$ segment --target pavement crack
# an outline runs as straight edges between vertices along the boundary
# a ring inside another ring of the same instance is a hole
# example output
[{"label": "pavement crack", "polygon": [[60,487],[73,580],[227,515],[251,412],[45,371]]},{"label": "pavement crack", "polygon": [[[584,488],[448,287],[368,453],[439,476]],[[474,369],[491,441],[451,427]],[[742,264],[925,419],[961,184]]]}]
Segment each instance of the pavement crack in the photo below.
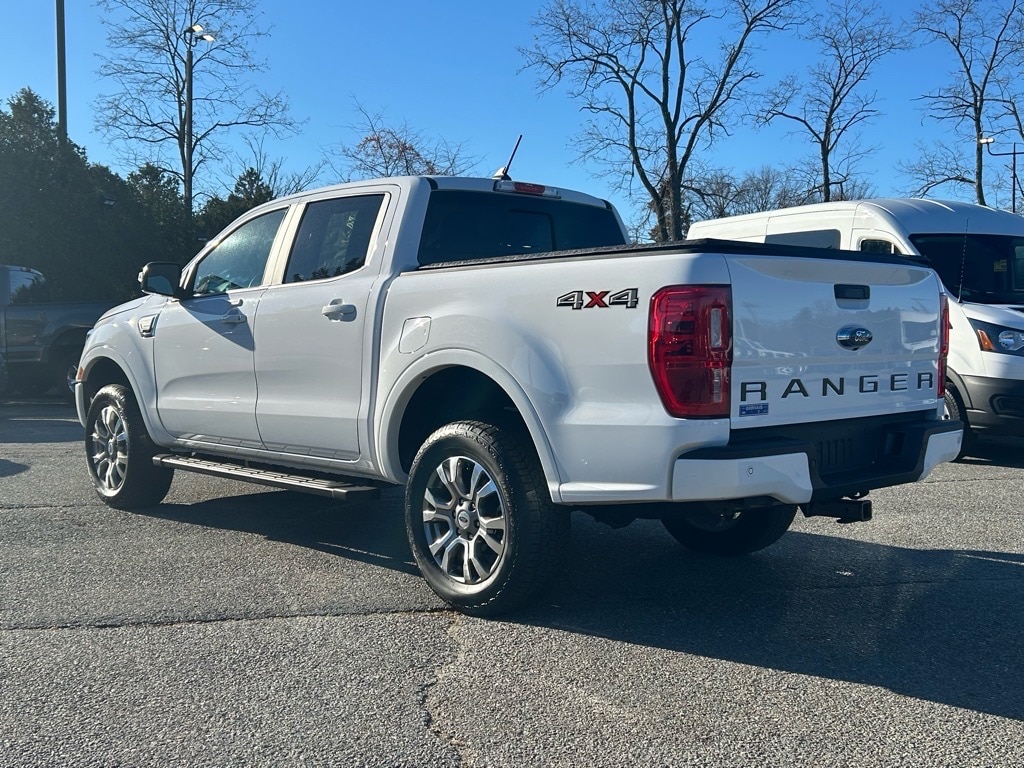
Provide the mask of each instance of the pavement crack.
[{"label": "pavement crack", "polygon": [[343,618],[355,616],[416,616],[448,613],[446,608],[428,608],[415,610],[335,611],[283,613],[277,613],[249,616],[227,616],[136,620],[76,621],[47,624],[5,625],[0,627],[0,631],[29,631],[36,632],[57,631],[137,629],[198,626],[216,624],[241,623],[296,619]]},{"label": "pavement crack", "polygon": [[446,661],[438,666],[433,677],[420,686],[417,692],[419,703],[424,713],[424,723],[429,730],[439,741],[455,750],[459,758],[459,765],[465,768],[471,768],[475,763],[475,755],[467,743],[455,733],[446,727],[442,709],[442,701],[436,688],[457,670],[464,666],[466,645],[458,638],[458,630],[465,621],[465,617],[456,613],[449,624],[447,633],[451,640],[455,650]]}]

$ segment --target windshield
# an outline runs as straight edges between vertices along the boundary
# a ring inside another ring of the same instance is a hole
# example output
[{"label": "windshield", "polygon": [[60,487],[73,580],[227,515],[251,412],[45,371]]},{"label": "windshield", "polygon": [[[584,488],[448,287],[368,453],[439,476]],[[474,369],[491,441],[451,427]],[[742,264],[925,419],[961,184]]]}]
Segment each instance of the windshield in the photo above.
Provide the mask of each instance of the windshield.
[{"label": "windshield", "polygon": [[920,253],[928,259],[950,294],[959,299],[988,304],[1013,303],[1024,303],[1024,237],[1007,235],[961,234],[924,234],[911,236],[911,241]]}]

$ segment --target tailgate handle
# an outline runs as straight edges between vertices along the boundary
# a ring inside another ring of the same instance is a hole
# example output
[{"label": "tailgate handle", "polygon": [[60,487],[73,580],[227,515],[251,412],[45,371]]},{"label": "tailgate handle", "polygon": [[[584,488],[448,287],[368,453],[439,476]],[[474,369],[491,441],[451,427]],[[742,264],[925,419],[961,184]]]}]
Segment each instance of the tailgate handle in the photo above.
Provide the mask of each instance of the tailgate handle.
[{"label": "tailgate handle", "polygon": [[845,284],[834,284],[834,294],[836,299],[859,300],[870,300],[870,286],[865,285]]}]

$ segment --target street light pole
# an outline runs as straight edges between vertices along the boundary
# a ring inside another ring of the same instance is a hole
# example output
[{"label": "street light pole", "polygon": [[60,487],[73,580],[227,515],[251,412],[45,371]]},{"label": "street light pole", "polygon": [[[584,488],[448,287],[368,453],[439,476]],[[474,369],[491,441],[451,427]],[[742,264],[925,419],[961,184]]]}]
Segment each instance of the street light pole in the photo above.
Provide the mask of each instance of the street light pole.
[{"label": "street light pole", "polygon": [[993,156],[1011,156],[1011,209],[1013,213],[1017,213],[1016,209],[1018,181],[1017,178],[1017,163],[1016,158],[1018,154],[1024,154],[1024,150],[1019,152],[1016,148],[1017,142],[1013,142],[1013,150],[1010,152],[993,152],[990,147],[994,141],[994,137],[978,137],[978,144],[985,145],[988,153]]},{"label": "street light pole", "polygon": [[194,47],[199,40],[213,42],[216,38],[197,23],[193,23],[182,32],[182,38],[186,46],[185,67],[185,89],[183,114],[184,122],[184,144],[182,154],[182,171],[187,220],[188,236],[192,237],[193,195],[193,109]]}]

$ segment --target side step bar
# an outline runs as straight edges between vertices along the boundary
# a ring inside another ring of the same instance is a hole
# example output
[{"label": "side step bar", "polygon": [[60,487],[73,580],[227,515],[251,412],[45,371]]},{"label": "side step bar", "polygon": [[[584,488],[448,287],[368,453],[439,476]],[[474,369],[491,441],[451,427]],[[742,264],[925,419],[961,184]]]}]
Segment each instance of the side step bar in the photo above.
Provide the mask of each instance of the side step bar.
[{"label": "side step bar", "polygon": [[197,457],[171,454],[159,454],[152,459],[155,465],[208,475],[244,481],[262,485],[309,493],[347,501],[379,498],[379,488],[371,486],[360,486],[339,481],[310,477],[298,474],[291,474],[275,469],[258,468]]}]

